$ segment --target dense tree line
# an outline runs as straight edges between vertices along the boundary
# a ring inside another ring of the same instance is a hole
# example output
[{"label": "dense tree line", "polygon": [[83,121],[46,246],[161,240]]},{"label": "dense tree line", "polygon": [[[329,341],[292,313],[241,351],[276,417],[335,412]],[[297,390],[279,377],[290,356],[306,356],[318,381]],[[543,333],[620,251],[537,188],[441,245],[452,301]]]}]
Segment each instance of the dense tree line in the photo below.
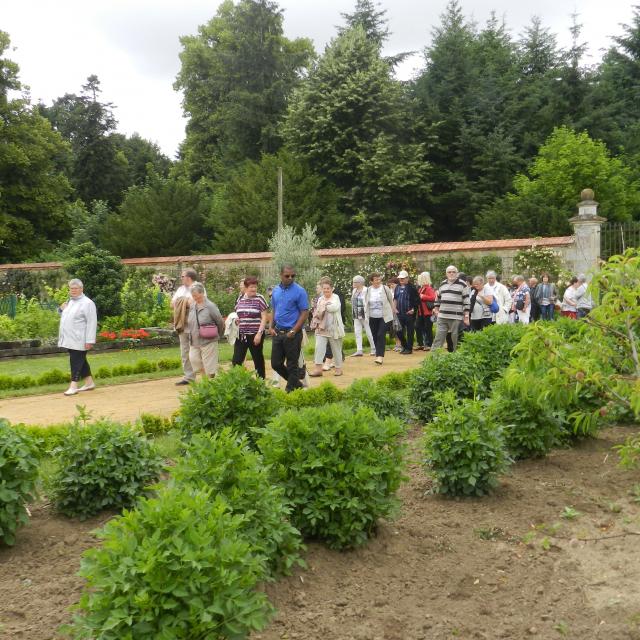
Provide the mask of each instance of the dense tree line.
[{"label": "dense tree line", "polygon": [[174,86],[181,92],[188,127],[176,161],[164,157],[157,146],[135,135],[128,137],[116,132],[115,106],[101,100],[100,79],[91,75],[79,94],[66,94],[49,105],[32,105],[21,89],[18,67],[5,56],[10,37],[0,31],[0,259],[4,261],[66,256],[74,245],[85,241],[125,256],[266,249],[275,224],[277,167],[283,168],[285,222],[297,228],[313,223],[323,245],[371,244],[566,234],[580,189],[594,187],[604,215],[613,221],[640,218],[640,7],[631,8],[631,23],[623,26],[598,64],[587,66],[578,15],[573,16],[570,47],[558,47],[556,36],[536,17],[517,37],[494,15],[481,27],[468,20],[458,0],[450,1],[423,52],[423,67],[412,81],[398,81],[394,70],[405,54],[388,57],[383,53],[390,31],[385,9],[372,0],[357,0],[323,53],[317,54],[308,40],[284,37],[282,12],[273,0],[225,0],[210,21],[182,40],[181,67]]}]

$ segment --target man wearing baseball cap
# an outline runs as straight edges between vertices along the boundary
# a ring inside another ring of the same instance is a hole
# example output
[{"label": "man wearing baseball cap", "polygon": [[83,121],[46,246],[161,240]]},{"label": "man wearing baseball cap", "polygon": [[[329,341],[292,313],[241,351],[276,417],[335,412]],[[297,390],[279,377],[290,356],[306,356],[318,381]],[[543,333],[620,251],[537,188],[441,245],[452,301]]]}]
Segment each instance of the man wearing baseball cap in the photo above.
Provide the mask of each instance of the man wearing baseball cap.
[{"label": "man wearing baseball cap", "polygon": [[401,355],[408,355],[412,353],[414,336],[415,321],[420,300],[419,295],[415,286],[409,282],[409,273],[405,270],[401,270],[398,274],[399,283],[394,290],[394,297],[401,329],[398,334],[402,347]]}]

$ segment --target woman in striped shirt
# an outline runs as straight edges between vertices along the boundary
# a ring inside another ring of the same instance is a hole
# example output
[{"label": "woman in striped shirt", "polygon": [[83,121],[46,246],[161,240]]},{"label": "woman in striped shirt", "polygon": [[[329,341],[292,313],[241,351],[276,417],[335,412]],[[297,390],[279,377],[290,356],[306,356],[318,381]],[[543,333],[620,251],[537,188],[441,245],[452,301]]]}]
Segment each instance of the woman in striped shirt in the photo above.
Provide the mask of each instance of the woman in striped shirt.
[{"label": "woman in striped shirt", "polygon": [[264,333],[267,320],[267,313],[268,305],[263,296],[257,292],[258,286],[258,281],[256,277],[250,276],[244,280],[244,294],[238,298],[235,308],[238,318],[239,337],[234,344],[234,350],[232,365],[241,366],[245,361],[247,350],[251,353],[257,375],[265,380],[265,362],[263,353]]}]

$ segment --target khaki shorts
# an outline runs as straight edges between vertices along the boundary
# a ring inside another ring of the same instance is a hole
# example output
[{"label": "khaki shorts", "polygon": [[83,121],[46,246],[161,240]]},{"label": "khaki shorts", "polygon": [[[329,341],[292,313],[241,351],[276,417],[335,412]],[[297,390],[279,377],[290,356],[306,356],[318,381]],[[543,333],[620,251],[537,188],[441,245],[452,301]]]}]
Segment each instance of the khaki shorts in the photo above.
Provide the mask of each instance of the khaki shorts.
[{"label": "khaki shorts", "polygon": [[216,375],[218,368],[218,340],[213,340],[207,344],[197,347],[191,346],[189,352],[189,358],[194,372],[204,372],[207,376]]}]

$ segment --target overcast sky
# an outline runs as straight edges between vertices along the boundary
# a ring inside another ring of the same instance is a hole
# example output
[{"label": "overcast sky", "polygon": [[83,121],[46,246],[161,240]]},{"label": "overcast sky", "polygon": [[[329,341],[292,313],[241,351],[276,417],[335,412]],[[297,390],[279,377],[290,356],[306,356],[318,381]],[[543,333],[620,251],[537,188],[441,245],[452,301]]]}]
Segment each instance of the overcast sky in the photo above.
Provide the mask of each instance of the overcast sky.
[{"label": "overcast sky", "polygon": [[[20,80],[30,87],[33,102],[42,101],[48,104],[66,93],[79,93],[88,76],[94,73],[99,77],[103,91],[101,101],[114,103],[119,132],[130,134],[136,132],[159,145],[172,158],[184,136],[184,122],[180,104],[182,96],[171,88],[179,68],[180,36],[195,34],[199,25],[206,23],[215,15],[219,2],[215,0],[124,0],[4,0],[0,28],[10,34],[13,49],[6,55],[20,65]],[[582,39],[589,44],[588,64],[600,61],[602,49],[611,45],[610,36],[621,34],[621,23],[631,23],[634,3],[621,0],[538,0],[534,3],[517,0],[461,0],[465,15],[482,25],[493,11],[504,20],[514,36],[519,35],[535,13],[557,35],[560,45],[568,46],[572,12],[579,12],[579,21],[583,26]],[[380,5],[388,10],[389,27],[392,33],[386,47],[387,54],[413,50],[421,52],[429,41],[448,0],[385,0]],[[284,10],[284,26],[287,37],[310,37],[320,53],[335,34],[335,26],[342,23],[340,13],[352,11],[356,1],[318,0],[282,0],[279,4]],[[422,54],[405,61],[397,73],[404,79],[410,78],[422,64]]]}]

